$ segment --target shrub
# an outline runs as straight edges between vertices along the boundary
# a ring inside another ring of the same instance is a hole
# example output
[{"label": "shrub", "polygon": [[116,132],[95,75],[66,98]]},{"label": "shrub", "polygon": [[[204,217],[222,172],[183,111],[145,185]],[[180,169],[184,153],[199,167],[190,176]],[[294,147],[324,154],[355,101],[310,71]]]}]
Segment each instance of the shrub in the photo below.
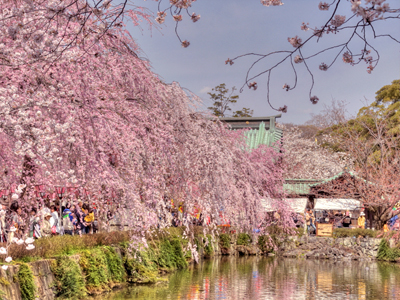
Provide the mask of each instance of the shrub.
[{"label": "shrub", "polygon": [[127,276],[128,281],[132,282],[147,283],[152,283],[156,282],[157,278],[158,271],[157,258],[152,247],[145,248],[146,250],[140,252],[136,251],[132,252],[134,253],[133,257],[129,250],[129,244],[125,242],[122,246],[123,256],[123,261]]},{"label": "shrub", "polygon": [[385,239],[382,239],[379,245],[377,257],[379,260],[392,261],[396,261],[396,259],[400,257],[400,249],[396,248],[390,248],[389,242]]},{"label": "shrub", "polygon": [[247,246],[251,244],[252,240],[249,234],[245,233],[239,233],[238,236],[236,244],[238,245],[242,245]]},{"label": "shrub", "polygon": [[160,246],[160,250],[158,262],[159,266],[162,267],[172,269],[181,269],[187,267],[187,263],[184,257],[180,241],[176,238],[170,240],[165,240],[161,242]]},{"label": "shrub", "polygon": [[89,290],[98,289],[108,289],[108,284],[110,277],[108,269],[107,261],[104,252],[99,248],[89,250],[84,250],[81,255],[79,263],[83,272],[85,273],[86,286]]},{"label": "shrub", "polygon": [[219,235],[219,240],[221,247],[225,248],[229,248],[230,247],[231,239],[229,234],[223,233]]},{"label": "shrub", "polygon": [[19,270],[17,274],[17,278],[19,283],[21,292],[21,296],[23,300],[34,300],[35,298],[36,287],[35,287],[33,274],[30,268],[27,264],[23,263],[22,265],[21,263]]},{"label": "shrub", "polygon": [[108,271],[112,280],[115,282],[124,282],[126,279],[126,272],[121,258],[116,252],[114,248],[109,246],[108,246],[103,247],[103,248],[107,263]]},{"label": "shrub", "polygon": [[79,299],[87,295],[86,294],[85,281],[79,264],[70,258],[66,256],[61,256],[52,262],[51,268],[56,280],[55,286],[56,288],[56,297],[75,299]]},{"label": "shrub", "polygon": [[[271,252],[272,252],[273,248],[273,244],[276,244],[276,242],[272,237],[263,235],[258,237],[258,241],[257,243],[258,247],[261,251],[266,253]],[[270,243],[274,243],[272,244]]]}]

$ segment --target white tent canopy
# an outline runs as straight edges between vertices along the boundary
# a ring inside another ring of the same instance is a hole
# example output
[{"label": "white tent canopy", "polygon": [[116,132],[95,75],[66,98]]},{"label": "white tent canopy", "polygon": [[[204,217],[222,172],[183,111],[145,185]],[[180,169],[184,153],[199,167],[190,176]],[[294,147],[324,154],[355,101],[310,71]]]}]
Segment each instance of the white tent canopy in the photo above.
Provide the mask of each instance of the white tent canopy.
[{"label": "white tent canopy", "polygon": [[[285,206],[287,205],[287,206],[291,207],[294,212],[300,213],[304,213],[307,203],[307,198],[285,198],[281,200],[274,199],[276,200],[273,201],[282,201],[285,203],[281,203]],[[267,212],[270,212],[278,210],[278,209],[283,206],[277,205],[273,205],[270,199],[261,199],[261,205],[263,209]]]},{"label": "white tent canopy", "polygon": [[326,198],[316,198],[315,201],[314,210],[357,210],[361,208],[361,202],[358,200],[352,199],[348,199]]}]

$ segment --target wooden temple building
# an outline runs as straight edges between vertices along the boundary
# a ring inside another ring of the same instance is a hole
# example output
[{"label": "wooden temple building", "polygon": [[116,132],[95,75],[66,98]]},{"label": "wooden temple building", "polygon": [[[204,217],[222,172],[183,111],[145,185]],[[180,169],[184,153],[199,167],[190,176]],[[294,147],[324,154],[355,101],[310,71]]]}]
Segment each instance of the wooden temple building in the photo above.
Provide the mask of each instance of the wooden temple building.
[{"label": "wooden temple building", "polygon": [[[287,198],[283,199],[292,205],[294,211],[301,213],[308,207],[316,211],[352,211],[357,216],[361,209],[366,211],[366,217],[371,219],[372,225],[372,216],[368,213],[368,209],[363,206],[362,196],[366,181],[347,169],[342,172],[330,178],[324,179],[286,179],[283,187]],[[265,117],[228,117],[220,118],[220,120],[228,123],[232,130],[249,129],[245,133],[247,139],[247,143],[250,149],[255,149],[261,145],[265,145],[272,146],[283,138],[283,131],[276,127],[276,119],[282,117],[280,115]]]}]

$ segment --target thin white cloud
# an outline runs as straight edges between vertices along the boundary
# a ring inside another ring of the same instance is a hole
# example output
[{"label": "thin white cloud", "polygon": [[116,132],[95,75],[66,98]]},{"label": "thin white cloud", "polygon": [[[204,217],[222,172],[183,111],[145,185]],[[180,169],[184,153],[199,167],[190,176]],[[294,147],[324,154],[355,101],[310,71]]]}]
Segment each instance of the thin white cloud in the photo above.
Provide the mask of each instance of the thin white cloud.
[{"label": "thin white cloud", "polygon": [[201,94],[206,94],[206,93],[211,91],[213,89],[211,87],[207,86],[205,87],[203,87],[200,91]]}]

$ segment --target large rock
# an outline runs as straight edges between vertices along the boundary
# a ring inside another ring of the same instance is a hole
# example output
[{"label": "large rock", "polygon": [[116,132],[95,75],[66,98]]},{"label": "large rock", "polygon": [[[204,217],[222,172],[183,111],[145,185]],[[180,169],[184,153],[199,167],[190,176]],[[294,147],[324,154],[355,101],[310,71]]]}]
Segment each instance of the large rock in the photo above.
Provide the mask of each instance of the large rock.
[{"label": "large rock", "polygon": [[366,260],[375,259],[377,255],[378,250],[381,239],[375,238],[356,238],[352,237],[340,238],[329,238],[310,236],[304,236],[300,238],[290,238],[286,239],[285,243],[280,246],[280,254],[285,257],[301,257],[323,259],[343,259]]}]

